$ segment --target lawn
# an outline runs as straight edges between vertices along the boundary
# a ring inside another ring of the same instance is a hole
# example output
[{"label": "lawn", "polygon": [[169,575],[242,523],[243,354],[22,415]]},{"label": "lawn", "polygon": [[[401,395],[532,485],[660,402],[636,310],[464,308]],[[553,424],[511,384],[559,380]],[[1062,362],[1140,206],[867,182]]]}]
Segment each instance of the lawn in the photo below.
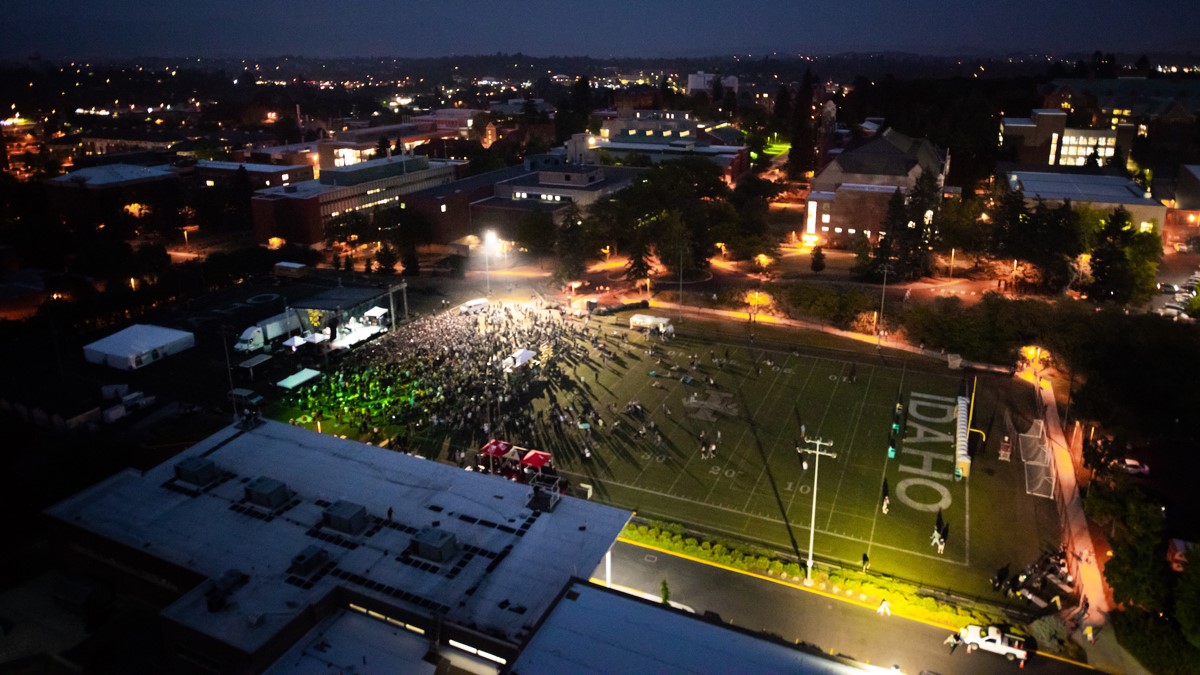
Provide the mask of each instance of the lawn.
[{"label": "lawn", "polygon": [[[976,386],[975,426],[988,436],[967,480],[954,479],[954,398],[975,382],[937,361],[877,350],[873,346],[820,334],[759,327],[752,342],[746,325],[685,319],[675,340],[664,342],[626,330],[626,316],[601,320],[616,357],[602,364],[598,356],[567,364],[577,386],[550,390],[532,404],[544,410],[552,396],[564,407],[587,397],[605,422],[589,430],[546,422],[528,438],[507,438],[518,445],[551,451],[558,471],[570,480],[573,491],[650,517],[681,523],[709,534],[751,541],[794,553],[807,554],[814,479],[817,491],[815,557],[857,565],[866,553],[873,569],[927,584],[990,597],[989,576],[1007,562],[1021,567],[1055,537],[1052,505],[1024,495],[1020,465],[996,460],[1003,407],[1018,409],[1032,399],[1018,382],[999,376],[981,376]],[[485,440],[382,428],[383,436],[401,435],[400,447],[436,459],[455,460],[460,450],[471,456]],[[888,458],[888,441],[898,397],[907,412],[904,439],[894,458]],[[832,442],[820,465],[796,452],[806,438]],[[939,521],[947,535],[944,553],[938,553],[930,538]],[[701,454],[701,432],[706,446],[716,443],[715,458]],[[624,412],[632,401],[642,405],[642,415]],[[327,422],[325,432],[355,434]],[[884,491],[889,495],[889,513],[881,513]],[[293,417],[296,411],[276,410],[277,417]],[[696,378],[688,384],[680,380],[689,371]]]}]

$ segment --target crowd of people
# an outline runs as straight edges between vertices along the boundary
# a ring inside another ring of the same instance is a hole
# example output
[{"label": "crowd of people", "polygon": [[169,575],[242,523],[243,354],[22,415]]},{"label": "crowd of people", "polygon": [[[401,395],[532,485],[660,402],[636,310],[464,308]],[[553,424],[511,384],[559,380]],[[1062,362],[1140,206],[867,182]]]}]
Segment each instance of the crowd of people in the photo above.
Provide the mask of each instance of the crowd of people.
[{"label": "crowd of people", "polygon": [[[464,314],[453,309],[418,319],[353,351],[320,382],[295,391],[292,403],[311,421],[333,420],[342,429],[378,440],[400,436],[401,443],[416,437],[452,437],[459,448],[496,437],[532,447],[550,434],[569,435],[580,452],[590,456],[589,442],[593,429],[603,430],[605,422],[588,391],[598,382],[601,368],[613,368],[619,352],[635,350],[625,330],[606,330],[597,321],[572,315],[559,308],[534,301],[524,304],[491,304],[481,311]],[[511,357],[520,350],[531,350],[538,356],[518,366]],[[545,397],[545,402],[534,406],[534,399]],[[469,460],[460,450],[459,463]]]}]

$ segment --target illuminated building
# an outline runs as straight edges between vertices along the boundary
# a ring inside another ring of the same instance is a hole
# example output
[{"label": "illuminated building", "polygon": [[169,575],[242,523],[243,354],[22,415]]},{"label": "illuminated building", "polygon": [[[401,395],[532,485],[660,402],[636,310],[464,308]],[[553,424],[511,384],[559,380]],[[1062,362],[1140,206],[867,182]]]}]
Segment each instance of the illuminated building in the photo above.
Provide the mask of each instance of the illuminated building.
[{"label": "illuminated building", "polygon": [[812,180],[807,207],[805,234],[827,244],[842,245],[861,233],[869,237],[877,233],[886,213],[888,202],[896,191],[907,192],[915,186],[918,178],[925,172],[932,172],[937,178],[938,187],[943,187],[950,160],[949,152],[936,146],[926,139],[916,139],[889,128],[858,146],[834,155],[829,164]]},{"label": "illuminated building", "polygon": [[1018,165],[1023,168],[1034,168],[1052,166],[1084,166],[1094,154],[1103,166],[1113,162],[1119,149],[1122,154],[1128,155],[1134,136],[1134,126],[1122,122],[1111,128],[1084,129],[1067,126],[1067,112],[1061,109],[1034,109],[1029,118],[1001,118],[1000,142],[1013,151]]},{"label": "illuminated building", "polygon": [[346,212],[398,205],[401,195],[450,182],[454,179],[456,163],[432,160],[422,157],[388,157],[355,163],[348,166],[323,168],[318,179],[258,190],[251,200],[255,239],[261,244],[266,244],[274,237],[289,243],[311,246],[324,245],[325,225],[333,218]]}]

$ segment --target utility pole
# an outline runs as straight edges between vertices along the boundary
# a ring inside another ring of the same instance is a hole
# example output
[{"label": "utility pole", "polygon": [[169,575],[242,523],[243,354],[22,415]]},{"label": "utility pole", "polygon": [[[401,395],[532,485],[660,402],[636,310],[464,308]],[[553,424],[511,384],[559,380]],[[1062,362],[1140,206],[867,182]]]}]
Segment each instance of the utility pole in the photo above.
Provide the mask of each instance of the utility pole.
[{"label": "utility pole", "polygon": [[833,442],[817,438],[804,441],[816,447],[806,448],[797,447],[797,453],[814,455],[813,499],[811,513],[809,544],[809,550],[806,565],[806,573],[805,586],[812,586],[812,577],[816,517],[817,483],[819,471],[819,461],[822,456],[837,458],[837,453],[822,449],[831,446]]}]

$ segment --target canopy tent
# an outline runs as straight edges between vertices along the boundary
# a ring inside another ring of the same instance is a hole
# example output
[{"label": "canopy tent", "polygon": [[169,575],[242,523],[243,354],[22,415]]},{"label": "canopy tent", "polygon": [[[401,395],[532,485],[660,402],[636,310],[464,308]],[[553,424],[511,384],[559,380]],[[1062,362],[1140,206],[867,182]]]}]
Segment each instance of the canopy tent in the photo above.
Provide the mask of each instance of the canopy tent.
[{"label": "canopy tent", "polygon": [[513,446],[511,443],[495,439],[490,439],[480,450],[480,454],[492,457],[502,458],[512,450]]},{"label": "canopy tent", "polygon": [[294,350],[300,346],[306,344],[305,338],[298,336],[292,336],[288,338],[283,342],[284,346],[292,348]]},{"label": "canopy tent", "polygon": [[195,338],[192,333],[153,325],[135,324],[119,332],[87,345],[83,349],[85,358],[89,363],[104,364],[123,370],[134,370],[171,355],[195,346]]},{"label": "canopy tent", "polygon": [[284,389],[291,390],[302,385],[311,380],[321,376],[321,372],[313,369],[305,368],[275,384]]},{"label": "canopy tent", "polygon": [[545,465],[549,463],[552,457],[551,453],[537,450],[529,450],[521,460],[521,464],[540,471]]},{"label": "canopy tent", "polygon": [[534,358],[537,354],[533,351],[528,349],[519,349],[514,352],[502,362],[502,366],[507,370],[518,368],[524,365]]},{"label": "canopy tent", "polygon": [[378,319],[388,314],[388,310],[379,306],[375,306],[363,313],[364,318]]},{"label": "canopy tent", "polygon": [[316,332],[310,334],[305,338],[307,342],[313,344],[318,344],[326,341],[330,338],[325,333],[321,332]]}]

